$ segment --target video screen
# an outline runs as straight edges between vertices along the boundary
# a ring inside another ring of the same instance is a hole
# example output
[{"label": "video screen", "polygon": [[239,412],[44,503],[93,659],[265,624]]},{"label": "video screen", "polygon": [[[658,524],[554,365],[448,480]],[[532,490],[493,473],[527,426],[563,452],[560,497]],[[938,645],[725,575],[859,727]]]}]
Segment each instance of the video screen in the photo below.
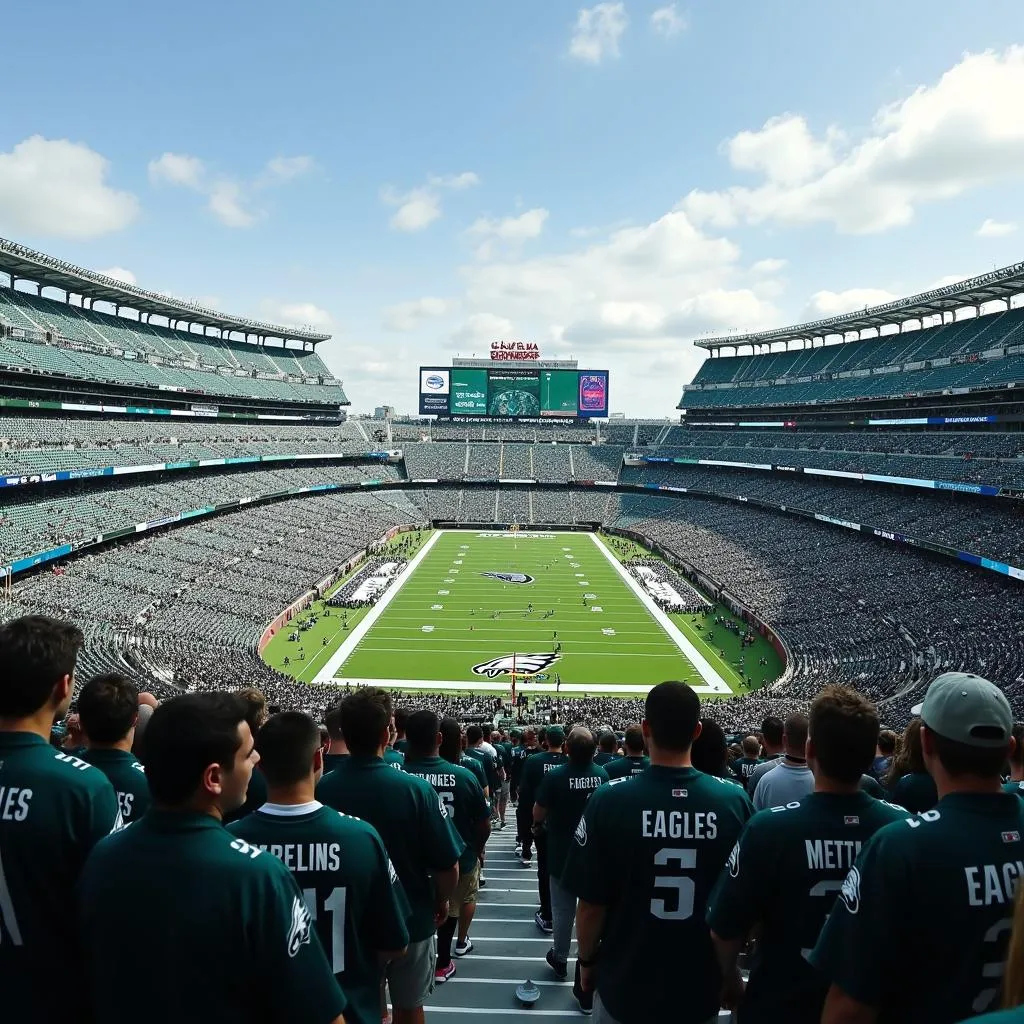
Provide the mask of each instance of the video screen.
[{"label": "video screen", "polygon": [[457,416],[503,418],[559,418],[604,417],[608,415],[608,371],[546,369],[523,367],[499,368],[445,368],[426,367],[420,369],[419,415]]}]

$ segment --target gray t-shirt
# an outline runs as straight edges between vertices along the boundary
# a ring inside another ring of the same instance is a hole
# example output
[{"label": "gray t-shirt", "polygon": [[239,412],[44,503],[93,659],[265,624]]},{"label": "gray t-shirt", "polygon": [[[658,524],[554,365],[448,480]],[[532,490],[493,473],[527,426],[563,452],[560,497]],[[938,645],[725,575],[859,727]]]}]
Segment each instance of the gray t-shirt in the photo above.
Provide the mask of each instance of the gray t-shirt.
[{"label": "gray t-shirt", "polygon": [[781,763],[783,759],[783,755],[779,754],[769,760],[763,762],[754,769],[746,780],[746,786],[748,794],[752,797],[758,782],[762,777]]},{"label": "gray t-shirt", "polygon": [[784,806],[789,803],[799,801],[814,790],[814,779],[813,774],[806,764],[800,765],[791,765],[783,761],[760,779],[756,786],[753,798],[755,810],[761,810],[766,808]]}]

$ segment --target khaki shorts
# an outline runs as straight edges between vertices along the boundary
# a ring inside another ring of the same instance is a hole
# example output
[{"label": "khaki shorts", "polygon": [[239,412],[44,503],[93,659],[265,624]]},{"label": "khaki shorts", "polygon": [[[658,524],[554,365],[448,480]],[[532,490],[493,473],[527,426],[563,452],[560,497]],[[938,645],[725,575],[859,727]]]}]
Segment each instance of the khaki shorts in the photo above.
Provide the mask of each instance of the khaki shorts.
[{"label": "khaki shorts", "polygon": [[510,782],[506,779],[502,784],[500,788],[500,798],[507,802],[510,795]]},{"label": "khaki shorts", "polygon": [[459,881],[455,892],[449,903],[449,919],[458,917],[460,908],[466,904],[476,904],[479,890],[480,872],[480,863],[478,859],[472,870],[460,874]]},{"label": "khaki shorts", "polygon": [[427,939],[409,943],[406,954],[388,964],[386,970],[387,983],[392,1007],[402,1010],[412,1010],[422,1007],[433,990],[437,955],[436,932]]}]

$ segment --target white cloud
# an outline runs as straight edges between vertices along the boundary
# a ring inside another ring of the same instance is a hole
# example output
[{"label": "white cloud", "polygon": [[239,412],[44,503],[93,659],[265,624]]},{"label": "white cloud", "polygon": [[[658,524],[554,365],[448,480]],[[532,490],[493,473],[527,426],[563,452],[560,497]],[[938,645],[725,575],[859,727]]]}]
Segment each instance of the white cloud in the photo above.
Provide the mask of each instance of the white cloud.
[{"label": "white cloud", "polygon": [[508,318],[485,312],[471,315],[451,336],[451,344],[456,350],[467,354],[489,345],[492,340],[507,340],[514,337],[514,325]]},{"label": "white cloud", "polygon": [[207,207],[212,214],[225,226],[236,228],[244,228],[252,226],[258,218],[256,214],[246,208],[241,185],[237,182],[230,179],[220,179],[209,189]]},{"label": "white cloud", "polygon": [[671,37],[681,32],[687,28],[687,21],[685,17],[677,12],[676,3],[671,3],[654,11],[651,16],[651,25],[655,32],[666,37]]},{"label": "white cloud", "polygon": [[680,205],[697,223],[725,227],[741,222],[795,224],[830,223],[846,234],[880,232],[911,223],[919,205],[952,198],[976,187],[1024,178],[1024,46],[1013,46],[1000,53],[968,54],[932,85],[919,87],[906,98],[877,110],[868,134],[852,143],[839,128],[832,127],[816,138],[802,116],[790,114],[772,118],[759,130],[741,132],[726,142],[725,151],[735,169],[757,173],[764,179],[756,187],[736,186],[717,192],[692,191]]},{"label": "white cloud", "polygon": [[980,226],[975,233],[977,237],[1003,237],[1017,232],[1018,224],[1011,222],[1003,222],[997,221],[991,218],[987,218]]},{"label": "white cloud", "polygon": [[460,190],[480,184],[480,177],[474,172],[468,171],[455,174],[440,176],[432,176],[428,179],[431,186],[456,190]]},{"label": "white cloud", "polygon": [[334,322],[332,315],[326,310],[310,302],[284,302],[273,299],[265,299],[260,304],[259,316],[277,324],[297,328],[310,327],[317,330],[324,330],[330,327]]},{"label": "white cloud", "polygon": [[619,57],[619,41],[628,26],[628,20],[623,3],[602,2],[591,8],[583,8],[579,10],[569,48],[569,55],[586,63],[599,64],[606,57]]},{"label": "white cloud", "polygon": [[383,322],[386,329],[397,332],[412,332],[419,328],[425,320],[441,317],[450,312],[455,304],[448,300],[436,297],[424,297],[419,299],[400,303],[385,310]]},{"label": "white cloud", "polygon": [[752,272],[759,274],[772,274],[780,272],[788,265],[788,261],[784,259],[774,258],[767,258],[754,263],[751,268]]},{"label": "white cloud", "polygon": [[821,290],[812,295],[801,316],[801,321],[813,321],[863,309],[895,300],[899,296],[884,289],[872,288],[851,288],[840,292]]},{"label": "white cloud", "polygon": [[440,176],[428,176],[428,186],[421,186],[402,192],[389,185],[383,187],[379,193],[383,203],[397,208],[390,221],[391,227],[396,230],[411,233],[422,231],[442,216],[440,189],[459,191],[479,184],[479,177],[472,171],[457,174]]},{"label": "white cloud", "polygon": [[482,258],[489,258],[493,251],[495,242],[504,242],[514,245],[539,237],[549,216],[549,211],[543,208],[534,208],[519,215],[499,219],[489,218],[480,218],[472,224],[467,233],[481,239],[476,254]]},{"label": "white cloud", "polygon": [[168,184],[200,190],[205,174],[205,166],[202,160],[193,156],[166,152],[158,158],[148,163],[148,176],[152,184]]},{"label": "white cloud", "polygon": [[36,135],[16,144],[10,152],[0,152],[0,231],[13,237],[40,235],[73,239],[86,239],[123,229],[134,221],[139,211],[139,202],[133,194],[112,188],[107,182],[110,165],[109,161],[83,144],[65,140],[51,140]]},{"label": "white cloud", "polygon": [[293,157],[276,157],[268,161],[264,171],[264,176],[272,181],[287,181],[310,172],[315,166],[313,158],[307,155],[301,155]]},{"label": "white cloud", "polygon": [[130,285],[137,284],[136,276],[130,271],[119,266],[115,266],[99,272],[106,276]]}]

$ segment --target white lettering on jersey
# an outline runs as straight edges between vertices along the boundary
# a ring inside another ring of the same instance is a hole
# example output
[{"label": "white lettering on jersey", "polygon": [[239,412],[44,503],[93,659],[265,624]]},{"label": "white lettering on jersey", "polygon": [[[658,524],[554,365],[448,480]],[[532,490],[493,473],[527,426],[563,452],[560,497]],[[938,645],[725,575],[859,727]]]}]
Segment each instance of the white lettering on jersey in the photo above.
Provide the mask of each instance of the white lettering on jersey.
[{"label": "white lettering on jersey", "polygon": [[717,812],[706,812],[658,811],[644,810],[642,822],[642,835],[647,838],[698,839],[715,839],[717,835]]},{"label": "white lettering on jersey", "polygon": [[134,798],[134,794],[126,792],[118,791],[117,796],[120,813],[123,819],[131,817]]},{"label": "white lettering on jersey", "polygon": [[27,818],[29,811],[29,806],[33,793],[32,789],[22,789],[18,787],[6,787],[0,786],[0,820],[7,821],[23,821]]},{"label": "white lettering on jersey", "polygon": [[816,840],[807,839],[805,845],[808,868],[812,870],[824,870],[847,869],[851,868],[862,847],[862,842],[858,840],[836,840],[832,839]]},{"label": "white lettering on jersey", "polygon": [[310,943],[311,931],[311,917],[310,913],[301,897],[295,896],[292,901],[290,925],[287,938],[287,948],[289,957],[294,958],[302,945]]},{"label": "white lettering on jersey", "polygon": [[341,865],[341,848],[339,843],[309,843],[307,844],[260,844],[260,850],[270,853],[285,864],[292,872],[325,871],[337,872]]},{"label": "white lettering on jersey", "polygon": [[85,771],[93,767],[86,762],[72,755],[60,752],[54,755],[56,760],[61,761],[70,765],[80,771]]},{"label": "white lettering on jersey", "polygon": [[239,838],[235,838],[229,845],[234,850],[248,856],[253,860],[263,852],[258,846],[254,846]]},{"label": "white lettering on jersey", "polygon": [[574,776],[569,778],[569,786],[570,790],[580,790],[595,789],[599,787],[603,781],[598,777],[578,777]]},{"label": "white lettering on jersey", "polygon": [[997,865],[989,864],[964,868],[969,906],[987,906],[995,904],[1012,904],[1019,877],[1024,876],[1024,861],[1014,861]]}]

